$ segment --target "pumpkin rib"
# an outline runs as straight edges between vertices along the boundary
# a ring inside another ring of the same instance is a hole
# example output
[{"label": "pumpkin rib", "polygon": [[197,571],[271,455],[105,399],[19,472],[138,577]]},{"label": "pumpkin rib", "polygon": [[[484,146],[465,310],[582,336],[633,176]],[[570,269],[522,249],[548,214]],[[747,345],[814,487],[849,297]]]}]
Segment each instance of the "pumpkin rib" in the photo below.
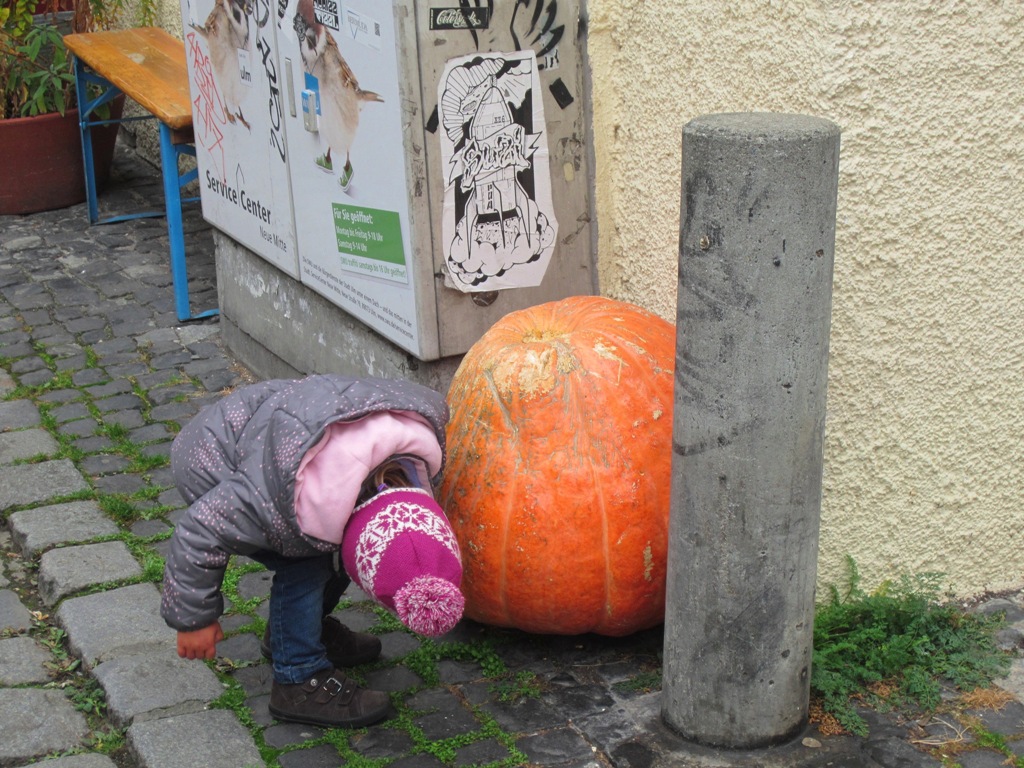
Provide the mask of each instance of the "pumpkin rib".
[{"label": "pumpkin rib", "polygon": [[[611,562],[612,554],[610,550],[609,523],[609,512],[605,497],[601,475],[594,464],[594,458],[592,452],[587,451],[591,476],[591,485],[594,489],[594,496],[600,505],[600,513],[599,518],[601,522],[602,555],[605,563]],[[610,577],[610,568],[604,567],[604,593],[602,601],[604,608],[601,615],[597,617],[596,628],[600,628],[604,623],[610,610],[610,604],[612,592]]]},{"label": "pumpkin rib", "polygon": [[500,602],[500,615],[503,622],[508,622],[511,617],[511,611],[508,601],[508,584],[509,552],[508,543],[512,517],[510,507],[517,497],[518,483],[517,473],[512,473],[511,481],[512,485],[506,497],[508,502],[502,516],[501,539],[501,556],[498,580],[498,598]]},{"label": "pumpkin rib", "polygon": [[[604,549],[604,559],[607,564],[615,561],[615,554],[612,550],[613,544],[611,532],[610,512],[600,479],[601,474],[592,468],[595,497],[601,504],[602,537]],[[609,630],[608,624],[616,612],[614,570],[610,567],[605,567],[603,583],[605,593],[604,608],[600,616],[595,617],[594,629],[599,632]],[[602,336],[615,342],[616,350],[625,354],[609,356],[593,348],[596,355],[607,360],[613,358],[617,361],[615,386],[617,390],[631,384],[622,380],[622,371],[624,367],[633,372],[638,367],[633,360],[634,355],[628,350],[623,350],[620,336],[613,336],[609,333]],[[620,520],[616,520],[616,541],[620,540],[629,525]],[[599,335],[594,331],[593,336]]]},{"label": "pumpkin rib", "polygon": [[[588,328],[584,336],[587,342],[586,346],[601,362],[613,366],[615,373],[614,386],[616,393],[622,393],[626,401],[633,402],[636,390],[650,390],[651,378],[647,369],[647,360],[641,359],[634,342],[628,339],[626,330],[616,324],[610,328]],[[628,576],[626,585],[616,585],[622,580],[611,565],[605,569],[604,586],[608,598],[605,603],[605,609],[597,620],[596,631],[614,634],[614,616],[618,611],[620,598],[613,597],[625,589],[632,593],[635,579],[640,577],[643,570],[630,562],[627,566]],[[623,559],[611,550],[614,546],[621,546],[623,537],[627,537],[634,523],[623,509],[614,514],[609,511],[606,498],[603,493],[598,496],[604,505],[603,519],[605,530],[605,562],[610,564]],[[643,467],[633,467],[638,471],[643,472]],[[637,407],[643,404],[636,398]],[[631,439],[627,433],[622,439]],[[616,451],[616,457],[621,456],[621,452]],[[589,371],[593,372],[592,368],[585,365]],[[628,379],[623,379],[624,371]],[[638,378],[642,382],[638,387]]]}]

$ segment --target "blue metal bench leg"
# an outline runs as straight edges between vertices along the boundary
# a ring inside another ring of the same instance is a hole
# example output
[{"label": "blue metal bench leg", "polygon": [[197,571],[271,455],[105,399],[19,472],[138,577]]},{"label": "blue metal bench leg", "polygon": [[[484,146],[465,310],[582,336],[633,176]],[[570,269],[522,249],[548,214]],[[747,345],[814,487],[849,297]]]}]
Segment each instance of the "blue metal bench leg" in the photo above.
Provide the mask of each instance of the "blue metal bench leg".
[{"label": "blue metal bench leg", "polygon": [[91,109],[88,98],[85,65],[75,56],[74,61],[74,69],[76,82],[77,105],[79,113],[79,124],[83,157],[83,163],[89,219],[92,225],[98,222],[98,204],[91,132],[89,125],[89,116]]},{"label": "blue metal bench leg", "polygon": [[170,249],[171,268],[176,310],[179,321],[193,320],[218,315],[217,308],[192,316],[190,307],[183,227],[181,188],[194,174],[180,175],[179,170],[179,155],[182,154],[173,143],[171,128],[160,122],[160,143],[161,163]]},{"label": "blue metal bench leg", "polygon": [[[76,83],[76,99],[79,112],[79,125],[83,159],[84,179],[89,219],[91,224],[106,223],[99,220],[98,200],[91,127],[146,118],[106,119],[94,119],[95,111],[100,107],[113,101],[122,92],[104,78],[94,73],[76,56],[74,60],[74,71]],[[90,90],[89,86],[96,86],[100,94],[90,101],[89,96]],[[127,217],[121,217],[107,221],[122,220]]]}]

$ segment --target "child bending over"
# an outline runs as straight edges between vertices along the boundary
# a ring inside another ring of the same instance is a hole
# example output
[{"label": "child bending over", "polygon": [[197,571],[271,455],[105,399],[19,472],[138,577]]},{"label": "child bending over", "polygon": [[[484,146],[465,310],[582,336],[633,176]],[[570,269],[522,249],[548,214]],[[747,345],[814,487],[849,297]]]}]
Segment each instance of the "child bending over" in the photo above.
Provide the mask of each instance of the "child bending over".
[{"label": "child bending over", "polygon": [[447,405],[438,393],[410,382],[323,375],[296,380],[274,380],[240,389],[199,413],[174,440],[171,453],[173,477],[189,508],[175,528],[166,565],[160,614],[178,633],[178,654],[189,659],[212,659],[223,634],[218,620],[223,612],[222,579],[230,555],[249,556],[274,572],[263,650],[274,668],[269,710],[277,719],[333,727],[360,727],[384,719],[390,706],[387,694],[361,688],[338,668],[370,662],[380,654],[381,642],[372,635],[354,632],[330,615],[351,579],[416,633],[434,636],[450,631],[462,616],[460,550],[443,511],[433,499],[431,488],[443,468]]}]

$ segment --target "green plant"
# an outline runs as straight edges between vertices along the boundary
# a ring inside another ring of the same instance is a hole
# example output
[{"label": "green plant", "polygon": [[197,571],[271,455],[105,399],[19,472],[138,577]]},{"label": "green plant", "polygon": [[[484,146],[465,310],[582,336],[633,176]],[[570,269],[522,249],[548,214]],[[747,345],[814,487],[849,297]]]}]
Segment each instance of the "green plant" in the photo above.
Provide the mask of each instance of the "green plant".
[{"label": "green plant", "polygon": [[165,558],[145,544],[142,540],[134,536],[126,536],[125,542],[130,552],[140,563],[143,570],[142,581],[156,583],[162,582],[165,564]]},{"label": "green plant", "polygon": [[375,614],[377,618],[377,624],[370,631],[375,634],[386,634],[392,632],[406,631],[406,628],[395,615],[382,606],[374,604],[371,609]]},{"label": "green plant", "polygon": [[[146,454],[142,445],[131,441],[131,431],[122,424],[115,422],[104,422],[97,432],[104,435],[114,443],[113,451],[130,460],[130,464],[125,468],[125,472],[142,473],[169,465],[169,458],[162,454]],[[160,494],[155,488],[152,497],[154,498]],[[101,415],[96,411],[94,412],[102,419]]]},{"label": "green plant", "polygon": [[238,591],[239,582],[243,576],[265,570],[263,566],[257,563],[248,563],[239,566],[232,563],[226,570],[222,583],[222,590],[224,595],[232,603],[231,613],[238,614],[254,615],[265,598],[258,595],[248,598],[243,598]]},{"label": "green plant", "polygon": [[[63,7],[59,0],[4,0],[0,12],[0,120],[58,112],[63,115],[75,103],[75,81],[71,57],[65,47],[62,33],[57,24],[59,11]],[[73,12],[70,24],[70,31],[86,32],[110,28],[122,18],[125,8],[125,0],[72,0]],[[138,7],[138,21],[143,24],[152,24],[155,18],[155,0],[141,0]]]},{"label": "green plant", "polygon": [[127,498],[122,495],[108,494],[100,494],[97,499],[97,503],[105,514],[109,517],[123,525],[129,525],[137,520],[137,512],[134,506]]},{"label": "green plant", "polygon": [[860,575],[853,560],[848,556],[849,580],[843,593],[831,586],[829,601],[816,609],[811,688],[821,698],[824,710],[834,716],[845,729],[860,736],[867,733],[866,723],[857,713],[850,698],[858,695],[868,700],[883,700],[890,704],[916,706],[927,711],[938,707],[942,682],[947,682],[964,691],[985,686],[1009,670],[1010,657],[998,650],[993,637],[1001,619],[965,613],[954,605],[940,602],[941,574],[930,573],[886,582],[871,594],[860,589]]},{"label": "green plant", "polygon": [[660,689],[662,685],[662,675],[660,670],[656,671],[641,672],[633,676],[626,680],[620,681],[613,684],[613,689],[621,693],[647,693]]},{"label": "green plant", "polygon": [[440,681],[436,665],[442,660],[474,662],[480,665],[482,674],[487,678],[496,679],[506,675],[507,671],[505,664],[495,650],[489,640],[475,641],[471,643],[439,643],[429,638],[424,638],[417,649],[408,654],[403,660],[403,664],[422,679],[425,685],[437,685]]},{"label": "green plant", "polygon": [[[24,15],[13,13],[11,8],[0,9],[3,30],[0,34],[0,77],[3,83],[3,100],[0,104],[0,118],[23,117],[55,112],[63,114],[73,100],[75,80],[69,56],[63,44],[61,34],[55,25],[49,23],[25,24]],[[15,6],[26,5],[33,0],[16,0]]]},{"label": "green plant", "polygon": [[527,671],[521,671],[515,674],[507,673],[499,680],[490,685],[490,690],[497,695],[499,700],[505,702],[513,702],[525,698],[539,698],[541,691],[541,681],[534,673]]},{"label": "green plant", "polygon": [[84,349],[86,361],[85,363],[85,367],[91,369],[99,367],[100,358],[92,346],[85,346]]}]

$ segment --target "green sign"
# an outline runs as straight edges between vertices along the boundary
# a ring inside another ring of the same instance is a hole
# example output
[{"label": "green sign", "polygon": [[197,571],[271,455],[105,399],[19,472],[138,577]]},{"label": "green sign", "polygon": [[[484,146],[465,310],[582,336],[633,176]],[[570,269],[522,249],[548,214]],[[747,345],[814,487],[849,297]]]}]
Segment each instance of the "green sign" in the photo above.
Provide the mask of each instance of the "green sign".
[{"label": "green sign", "polygon": [[333,203],[334,228],[342,266],[347,270],[407,283],[406,265],[399,214],[397,212]]}]

